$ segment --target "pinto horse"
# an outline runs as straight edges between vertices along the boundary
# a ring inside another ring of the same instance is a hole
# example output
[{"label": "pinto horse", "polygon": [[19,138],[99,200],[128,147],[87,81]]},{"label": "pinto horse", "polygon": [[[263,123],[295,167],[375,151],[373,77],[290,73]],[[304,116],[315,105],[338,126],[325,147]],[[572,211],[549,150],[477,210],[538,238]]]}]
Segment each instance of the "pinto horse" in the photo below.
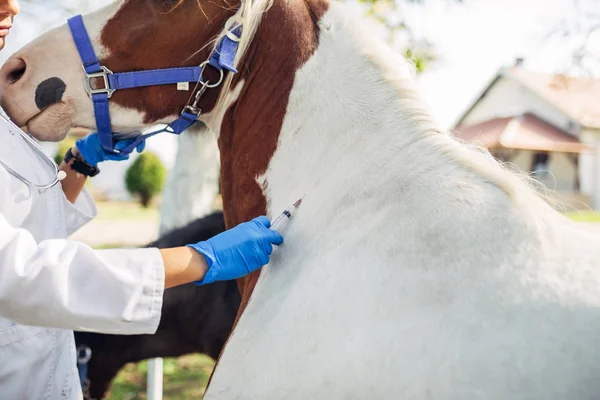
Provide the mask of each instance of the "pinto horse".
[{"label": "pinto horse", "polygon": [[[122,0],[83,18],[101,64],[116,72],[201,65],[238,23],[244,26],[240,36],[229,37],[239,46],[233,64],[239,73],[227,72],[224,85],[206,91],[199,101],[200,117],[215,134],[220,150],[222,190],[226,223],[228,228],[263,213],[272,217],[303,195],[304,201],[285,235],[286,243],[275,251],[269,265],[240,283],[242,302],[236,323],[221,354],[206,393],[206,399],[484,399],[596,399],[600,397],[600,236],[556,213],[523,178],[506,170],[485,152],[465,146],[440,129],[421,101],[408,63],[379,40],[344,4],[326,0],[179,0]],[[0,83],[4,107],[14,120],[41,138],[59,140],[71,125],[95,127],[92,103],[84,90],[81,61],[68,28],[64,26],[47,33],[15,54],[1,70]],[[184,85],[167,84],[117,91],[109,100],[113,132],[130,132],[176,119],[192,94]],[[50,77],[64,82],[67,88],[50,103],[36,104],[36,92],[48,91]],[[215,81],[212,69],[205,79]]]}]

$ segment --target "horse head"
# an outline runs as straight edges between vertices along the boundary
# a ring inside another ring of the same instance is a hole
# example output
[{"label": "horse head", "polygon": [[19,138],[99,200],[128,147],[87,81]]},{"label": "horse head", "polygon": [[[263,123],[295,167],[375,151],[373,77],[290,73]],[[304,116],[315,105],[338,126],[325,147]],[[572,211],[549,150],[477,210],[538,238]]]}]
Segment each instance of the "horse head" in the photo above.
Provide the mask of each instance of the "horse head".
[{"label": "horse head", "polygon": [[[221,2],[208,2],[200,4],[193,0],[179,1],[157,0],[129,0],[116,2],[83,17],[84,24],[101,64],[114,72],[200,65],[212,50],[214,38],[224,29],[225,21],[235,13],[235,7]],[[16,123],[27,128],[38,138],[46,140],[61,140],[72,126],[95,128],[93,105],[84,88],[84,70],[68,26],[63,25],[43,35],[13,55],[2,68],[0,82],[3,107]],[[190,95],[189,91],[177,90],[176,84],[128,89],[114,93],[110,100],[110,114],[113,131],[123,133],[135,132],[148,126],[165,121],[179,114]],[[209,111],[214,104],[219,92],[209,90],[200,105]],[[208,78],[213,71],[206,71]],[[102,82],[91,82],[97,86]]]},{"label": "horse head", "polygon": [[[227,73],[223,85],[205,90],[197,106],[203,111],[197,116],[209,125],[218,137],[222,161],[223,191],[227,224],[230,226],[267,212],[262,186],[256,180],[266,169],[277,144],[295,74],[311,55],[318,43],[317,21],[327,8],[328,0],[293,2],[266,0],[200,2],[195,0],[127,0],[114,3],[83,17],[83,22],[100,64],[115,73],[170,68],[199,66],[207,60],[217,45],[219,37],[225,37],[234,22],[244,26],[235,63],[239,74]],[[43,35],[13,55],[0,70],[0,104],[17,124],[26,127],[37,138],[49,141],[62,140],[72,126],[96,129],[93,104],[84,84],[85,71],[69,27],[63,25]],[[174,83],[133,88],[116,91],[108,101],[112,131],[127,135],[160,123],[169,123],[178,117],[195,92],[195,84],[182,87]],[[211,67],[203,72],[204,81],[215,82],[220,75]],[[91,87],[104,87],[102,78],[88,79]],[[234,197],[245,200],[233,207],[227,200]]]}]

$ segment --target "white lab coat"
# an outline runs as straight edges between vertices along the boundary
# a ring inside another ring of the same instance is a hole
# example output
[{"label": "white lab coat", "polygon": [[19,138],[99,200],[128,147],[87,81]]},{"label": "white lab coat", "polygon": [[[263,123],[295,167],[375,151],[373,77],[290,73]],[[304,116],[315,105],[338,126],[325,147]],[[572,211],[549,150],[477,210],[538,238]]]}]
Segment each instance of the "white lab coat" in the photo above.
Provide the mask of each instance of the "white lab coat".
[{"label": "white lab coat", "polygon": [[[154,334],[160,320],[164,283],[164,269],[161,255],[157,249],[111,250],[95,251],[85,244],[64,239],[70,234],[90,220],[96,212],[92,199],[86,191],[82,193],[74,206],[68,202],[59,185],[43,193],[26,185],[8,173],[6,169],[0,166],[0,400],[82,399],[82,395],[77,372],[73,330],[121,334]],[[10,167],[41,183],[52,179],[49,169],[21,137],[0,130],[0,159]]]}]

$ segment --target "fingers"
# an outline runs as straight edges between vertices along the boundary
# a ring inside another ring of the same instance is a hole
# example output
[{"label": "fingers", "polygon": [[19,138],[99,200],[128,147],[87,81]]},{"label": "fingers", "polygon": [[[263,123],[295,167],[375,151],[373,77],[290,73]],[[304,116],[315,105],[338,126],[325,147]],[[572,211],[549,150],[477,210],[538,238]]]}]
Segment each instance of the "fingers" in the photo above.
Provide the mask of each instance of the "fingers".
[{"label": "fingers", "polygon": [[282,244],[284,240],[282,235],[276,231],[270,230],[269,230],[267,234],[267,239],[271,244],[278,245],[278,246]]},{"label": "fingers", "polygon": [[[138,139],[124,139],[124,140],[117,141],[115,145],[115,149],[120,150],[122,150],[130,146],[135,144]],[[144,151],[146,145],[145,140],[142,140],[141,142],[137,144],[135,148],[138,153],[140,153]]]},{"label": "fingers", "polygon": [[129,155],[112,154],[108,154],[105,156],[105,160],[116,161],[122,161],[127,160],[129,159]]},{"label": "fingers", "polygon": [[141,142],[136,148],[137,152],[140,153],[144,151],[146,145],[145,141]]},{"label": "fingers", "polygon": [[132,144],[135,140],[136,139],[123,139],[125,140],[120,140],[115,143],[114,148],[119,151],[122,150]]},{"label": "fingers", "polygon": [[255,218],[253,221],[257,222],[263,226],[270,229],[271,223],[268,217],[264,216],[262,216]]},{"label": "fingers", "polygon": [[269,264],[270,258],[268,255],[264,255],[264,254],[259,257],[259,261],[262,267],[263,266]]},{"label": "fingers", "polygon": [[278,232],[273,230],[268,229],[271,225],[269,218],[265,216],[260,216],[253,220],[261,225],[267,229],[265,233],[266,238],[270,244],[280,245],[283,243],[283,239],[282,235]]}]

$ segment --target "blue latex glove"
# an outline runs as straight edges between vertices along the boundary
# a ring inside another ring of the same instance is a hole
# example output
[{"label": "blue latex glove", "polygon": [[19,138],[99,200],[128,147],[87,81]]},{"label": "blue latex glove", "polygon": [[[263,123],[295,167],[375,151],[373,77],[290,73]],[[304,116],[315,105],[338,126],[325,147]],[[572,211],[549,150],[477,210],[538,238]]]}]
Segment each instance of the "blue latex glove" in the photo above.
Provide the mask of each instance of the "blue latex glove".
[{"label": "blue latex glove", "polygon": [[[76,145],[81,155],[85,162],[93,166],[97,166],[98,163],[109,160],[116,161],[121,161],[129,159],[129,154],[118,154],[105,151],[100,143],[98,133],[92,133],[76,142]],[[117,150],[121,150],[133,143],[135,139],[128,139],[116,142],[115,147]],[[145,141],[139,144],[136,148],[137,152],[140,153],[145,149]]]},{"label": "blue latex glove", "polygon": [[230,280],[240,278],[268,264],[274,245],[279,245],[283,243],[283,237],[277,232],[269,229],[271,223],[267,217],[262,216],[241,224],[234,228],[226,231],[206,241],[188,246],[193,248],[205,256],[208,265],[208,269],[203,280],[195,282],[196,285],[203,285],[217,281]]}]

